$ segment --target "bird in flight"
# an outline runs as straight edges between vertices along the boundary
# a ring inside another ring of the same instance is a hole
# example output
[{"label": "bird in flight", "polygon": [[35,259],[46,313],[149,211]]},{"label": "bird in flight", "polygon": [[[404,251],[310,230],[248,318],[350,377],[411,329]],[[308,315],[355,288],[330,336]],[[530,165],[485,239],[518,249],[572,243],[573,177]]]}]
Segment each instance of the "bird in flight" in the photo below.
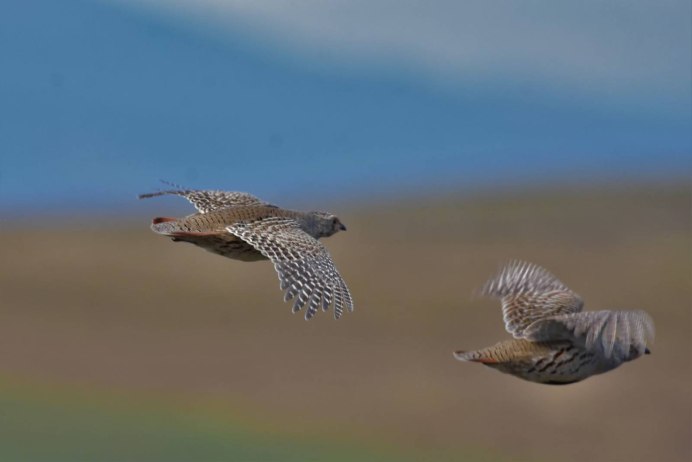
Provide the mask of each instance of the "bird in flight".
[{"label": "bird in flight", "polygon": [[326,248],[318,239],[329,236],[346,229],[337,216],[324,212],[301,212],[279,208],[247,193],[212,190],[200,190],[186,189],[172,185],[175,189],[139,195],[140,199],[169,195],[177,195],[185,198],[197,209],[197,213],[181,218],[158,217],[153,219],[151,229],[158,234],[169,237],[176,242],[188,242],[225,257],[243,261],[271,260],[278,274],[281,289],[285,291],[284,301],[294,299],[293,313],[306,307],[305,319],[311,319],[320,308],[324,311],[333,306],[335,319],[339,318],[345,309],[353,312],[353,301],[347,285],[337,270]]},{"label": "bird in flight", "polygon": [[547,384],[566,384],[578,382],[593,375],[606,372],[650,352],[647,346],[654,338],[654,325],[650,316],[644,311],[603,311],[583,312],[583,300],[545,269],[531,263],[515,261],[506,266],[483,287],[482,294],[501,299],[505,328],[514,338],[483,349],[472,351],[458,351],[453,354],[457,360],[477,362],[529,381]]}]

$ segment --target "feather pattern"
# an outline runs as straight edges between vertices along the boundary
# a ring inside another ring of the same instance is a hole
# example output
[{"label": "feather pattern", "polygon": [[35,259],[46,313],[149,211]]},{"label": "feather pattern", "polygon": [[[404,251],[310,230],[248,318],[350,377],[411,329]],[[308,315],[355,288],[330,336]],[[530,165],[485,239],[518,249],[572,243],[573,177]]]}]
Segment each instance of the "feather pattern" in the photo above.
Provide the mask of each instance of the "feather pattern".
[{"label": "feather pattern", "polygon": [[151,229],[158,234],[169,237],[176,242],[188,242],[214,253],[230,258],[245,261],[271,259],[279,276],[281,289],[285,291],[284,301],[293,300],[292,308],[294,312],[305,308],[305,319],[311,319],[319,309],[325,311],[333,305],[335,317],[339,318],[345,309],[353,311],[353,302],[346,284],[336,269],[326,248],[318,239],[330,236],[347,228],[334,214],[318,211],[302,212],[279,208],[247,193],[210,190],[192,190],[168,184],[175,189],[140,195],[141,199],[171,194],[186,197],[199,212],[182,218],[158,217],[152,220]]},{"label": "feather pattern", "polygon": [[579,296],[571,290],[548,271],[534,264],[518,261],[512,261],[507,265],[493,278],[487,282],[482,290],[482,294],[501,298],[503,317],[506,330],[516,338],[523,338],[525,329],[534,322],[554,315],[578,312],[583,309],[583,302]]},{"label": "feather pattern", "polygon": [[516,337],[479,350],[455,352],[457,360],[478,362],[498,370],[530,381],[547,384],[566,384],[578,382],[593,375],[609,371],[650,352],[648,345],[654,340],[654,324],[650,316],[644,311],[606,311],[582,312],[583,304],[580,298],[548,271],[535,265],[516,261],[509,264],[484,286],[483,293],[501,298],[506,329]]},{"label": "feather pattern", "polygon": [[345,282],[337,270],[325,246],[300,228],[299,223],[293,219],[281,217],[269,217],[261,220],[237,223],[225,228],[231,233],[253,246],[273,262],[279,278],[281,290],[285,290],[285,301],[295,299],[292,308],[295,313],[306,306],[305,318],[310,320],[320,308],[325,311],[333,304],[335,318],[339,319],[344,309],[353,310],[353,302]]},{"label": "feather pattern", "polygon": [[173,187],[173,189],[144,194],[137,196],[141,199],[156,197],[166,195],[177,195],[185,198],[202,214],[222,208],[228,207],[251,206],[256,205],[273,206],[261,200],[252,194],[241,192],[235,192],[216,190],[203,190],[187,189],[174,184],[163,181],[163,183]]},{"label": "feather pattern", "polygon": [[556,316],[533,323],[526,331],[526,338],[535,341],[557,340],[561,339],[569,340],[582,345],[588,350],[597,352],[607,358],[612,358],[616,361],[622,362],[628,360],[632,355],[641,356],[646,350],[648,345],[653,342],[655,334],[653,321],[647,313],[641,310],[631,311],[613,311],[605,310],[600,311],[576,313]]}]

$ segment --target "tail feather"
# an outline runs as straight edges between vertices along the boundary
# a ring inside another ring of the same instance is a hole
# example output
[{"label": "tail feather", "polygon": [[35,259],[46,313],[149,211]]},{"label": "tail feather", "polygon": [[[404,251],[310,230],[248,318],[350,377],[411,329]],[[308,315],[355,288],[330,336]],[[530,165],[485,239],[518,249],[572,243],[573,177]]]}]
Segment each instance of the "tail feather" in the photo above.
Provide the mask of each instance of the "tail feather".
[{"label": "tail feather", "polygon": [[218,236],[218,232],[212,231],[190,231],[188,227],[183,225],[184,220],[179,220],[175,218],[163,217],[157,217],[152,220],[151,228],[155,233],[176,238],[196,238],[212,236]]},{"label": "tail feather", "polygon": [[460,350],[455,352],[454,351],[454,356],[457,360],[461,361],[478,362],[484,364],[493,364],[499,362],[494,359],[484,355],[479,351],[466,351]]},{"label": "tail feather", "polygon": [[164,217],[157,217],[152,220],[152,225],[154,225],[167,222],[174,222],[178,220],[176,218]]},{"label": "tail feather", "polygon": [[155,232],[159,234],[166,235],[172,235],[176,233],[181,231],[178,222],[177,218],[161,217],[157,217],[152,220],[151,229]]}]

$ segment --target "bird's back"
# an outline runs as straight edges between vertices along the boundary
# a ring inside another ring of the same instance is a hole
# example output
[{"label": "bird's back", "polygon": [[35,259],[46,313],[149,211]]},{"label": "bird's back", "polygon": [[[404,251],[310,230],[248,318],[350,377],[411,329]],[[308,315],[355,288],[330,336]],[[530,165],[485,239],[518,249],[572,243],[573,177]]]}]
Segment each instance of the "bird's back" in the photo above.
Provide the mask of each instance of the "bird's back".
[{"label": "bird's back", "polygon": [[153,231],[163,235],[170,236],[174,241],[191,243],[217,254],[242,261],[254,261],[267,259],[257,249],[227,231],[226,227],[242,222],[250,222],[270,217],[298,217],[301,213],[268,205],[253,205],[249,206],[228,207],[203,213],[196,213],[180,219],[164,218],[155,218],[152,225]]},{"label": "bird's back", "polygon": [[257,206],[227,207],[205,213],[197,213],[181,219],[177,221],[177,225],[180,231],[195,232],[224,232],[226,227],[241,222],[249,222],[271,217],[280,217],[295,218],[299,217],[302,213],[271,206],[259,205]]}]

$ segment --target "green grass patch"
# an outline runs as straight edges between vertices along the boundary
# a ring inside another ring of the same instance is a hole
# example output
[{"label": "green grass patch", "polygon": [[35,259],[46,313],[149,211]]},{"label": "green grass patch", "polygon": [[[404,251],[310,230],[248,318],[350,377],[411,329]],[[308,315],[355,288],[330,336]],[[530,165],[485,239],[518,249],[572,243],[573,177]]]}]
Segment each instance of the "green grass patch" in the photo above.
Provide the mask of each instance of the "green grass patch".
[{"label": "green grass patch", "polygon": [[253,424],[247,429],[240,423],[218,417],[197,408],[172,405],[164,406],[159,398],[150,404],[143,403],[139,395],[130,400],[126,394],[89,390],[83,393],[75,389],[9,383],[0,379],[0,461],[68,461],[72,462],[85,461],[263,461],[402,461],[401,455],[388,454],[384,451],[324,440],[318,436],[295,438],[270,431],[261,432]]}]

